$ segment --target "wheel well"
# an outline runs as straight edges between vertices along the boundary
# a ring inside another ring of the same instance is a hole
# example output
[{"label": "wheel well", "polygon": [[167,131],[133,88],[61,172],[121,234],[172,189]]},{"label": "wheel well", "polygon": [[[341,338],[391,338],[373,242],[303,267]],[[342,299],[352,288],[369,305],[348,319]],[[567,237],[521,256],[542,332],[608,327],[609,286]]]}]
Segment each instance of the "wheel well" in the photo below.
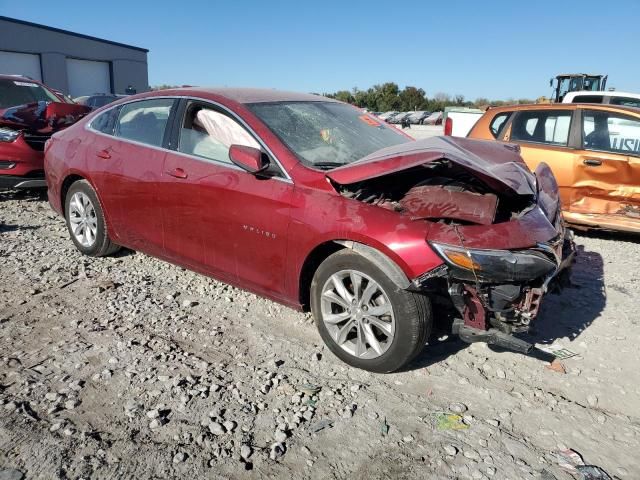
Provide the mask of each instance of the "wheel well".
[{"label": "wheel well", "polygon": [[334,241],[330,241],[316,246],[307,257],[302,267],[299,282],[299,299],[304,311],[309,311],[310,305],[310,289],[312,280],[316,270],[325,259],[334,253],[346,247]]},{"label": "wheel well", "polygon": [[299,284],[299,299],[304,311],[308,311],[310,304],[310,288],[313,277],[317,269],[320,265],[327,257],[340,250],[346,248],[350,249],[368,260],[388,276],[390,280],[396,284],[398,288],[405,289],[409,288],[410,282],[406,275],[397,264],[386,255],[380,251],[366,244],[350,241],[334,240],[322,244],[318,246],[309,254],[304,263],[301,272]]},{"label": "wheel well", "polygon": [[73,183],[80,180],[84,180],[84,178],[78,175],[72,174],[65,178],[62,185],[60,193],[61,199],[60,197],[63,214],[66,217],[65,205],[66,201],[66,196],[69,189]]}]

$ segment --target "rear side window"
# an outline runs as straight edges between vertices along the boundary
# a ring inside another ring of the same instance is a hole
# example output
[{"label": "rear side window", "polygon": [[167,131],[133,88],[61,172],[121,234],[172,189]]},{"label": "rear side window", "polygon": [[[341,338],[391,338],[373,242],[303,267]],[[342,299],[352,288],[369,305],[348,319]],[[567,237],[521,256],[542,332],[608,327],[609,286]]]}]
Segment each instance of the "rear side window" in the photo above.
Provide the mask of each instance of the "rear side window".
[{"label": "rear side window", "polygon": [[583,148],[587,150],[603,151],[624,154],[640,155],[640,121],[639,119],[611,112],[603,111],[590,111],[588,110],[583,112]]},{"label": "rear side window", "polygon": [[552,111],[554,110],[543,110],[539,111],[525,111],[518,114],[514,120],[511,130],[511,140],[532,143],[548,144],[558,146],[566,146],[568,142],[572,113],[572,111],[566,110]]},{"label": "rear side window", "polygon": [[494,138],[498,138],[507,122],[508,118],[510,117],[513,112],[505,112],[499,114],[495,116],[491,122],[489,127],[492,134]]},{"label": "rear side window", "polygon": [[604,99],[604,96],[600,95],[578,95],[573,98],[572,102],[575,103],[603,103]]},{"label": "rear side window", "polygon": [[609,102],[610,104],[624,106],[640,108],[640,99],[625,97],[619,97],[611,96]]},{"label": "rear side window", "polygon": [[110,135],[113,135],[115,126],[116,120],[118,116],[119,109],[115,108],[102,113],[95,118],[91,123],[91,128],[99,132]]},{"label": "rear side window", "polygon": [[115,128],[115,133],[118,137],[135,141],[149,145],[160,147],[162,146],[165,132],[171,110],[174,103],[174,99],[151,99],[124,104],[120,109],[120,113]]}]

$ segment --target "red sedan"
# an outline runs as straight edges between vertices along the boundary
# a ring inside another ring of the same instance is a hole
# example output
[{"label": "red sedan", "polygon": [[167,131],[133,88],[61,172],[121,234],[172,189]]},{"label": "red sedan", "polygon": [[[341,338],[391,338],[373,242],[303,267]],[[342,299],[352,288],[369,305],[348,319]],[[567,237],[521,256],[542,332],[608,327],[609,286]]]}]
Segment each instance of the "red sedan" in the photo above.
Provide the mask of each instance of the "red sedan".
[{"label": "red sedan", "polygon": [[66,219],[72,241],[84,255],[105,256],[124,245],[249,290],[291,306],[313,311],[321,336],[332,351],[350,365],[377,372],[390,372],[405,366],[426,344],[434,321],[432,299],[444,299],[455,313],[454,331],[467,341],[482,340],[525,351],[532,346],[509,335],[528,328],[549,285],[572,260],[572,243],[565,238],[554,177],[544,164],[533,175],[520,158],[517,147],[482,141],[448,138],[415,141],[355,107],[318,96],[268,90],[187,88],[139,94],[103,108],[51,138],[44,155],[50,205]]}]

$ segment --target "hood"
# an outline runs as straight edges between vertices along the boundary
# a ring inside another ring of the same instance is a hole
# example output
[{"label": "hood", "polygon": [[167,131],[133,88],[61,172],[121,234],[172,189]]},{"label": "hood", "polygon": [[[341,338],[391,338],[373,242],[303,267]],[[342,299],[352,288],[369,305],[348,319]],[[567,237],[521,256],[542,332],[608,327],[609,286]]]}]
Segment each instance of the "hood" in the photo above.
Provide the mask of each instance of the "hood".
[{"label": "hood", "polygon": [[496,191],[516,195],[536,195],[535,178],[519,155],[519,146],[483,140],[474,140],[457,137],[435,137],[406,143],[379,150],[349,165],[335,168],[325,175],[334,182],[342,185],[352,184],[441,160],[449,161],[471,172]]},{"label": "hood", "polygon": [[71,125],[90,112],[91,108],[81,105],[72,104],[57,102],[50,102],[40,101],[0,110],[0,126],[10,127],[10,128],[30,131],[34,133],[45,134],[49,134],[67,127]]}]

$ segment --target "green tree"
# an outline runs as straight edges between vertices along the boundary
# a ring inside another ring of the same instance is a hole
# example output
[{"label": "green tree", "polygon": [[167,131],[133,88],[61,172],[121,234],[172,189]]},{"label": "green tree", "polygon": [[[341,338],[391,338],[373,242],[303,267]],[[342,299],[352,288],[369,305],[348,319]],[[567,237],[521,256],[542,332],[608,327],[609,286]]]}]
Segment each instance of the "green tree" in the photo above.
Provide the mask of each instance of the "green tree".
[{"label": "green tree", "polygon": [[347,90],[341,90],[337,92],[336,92],[333,97],[337,100],[348,103],[353,103],[356,101],[355,100],[351,93]]},{"label": "green tree", "polygon": [[388,82],[378,86],[374,86],[374,91],[377,87],[380,93],[376,107],[377,106],[380,111],[384,111],[397,110],[401,108],[402,102],[399,96],[399,88],[397,84],[392,82]]},{"label": "green tree", "polygon": [[399,93],[399,97],[401,101],[401,109],[404,111],[410,111],[417,110],[421,109],[425,101],[425,90],[411,86],[407,86]]}]

